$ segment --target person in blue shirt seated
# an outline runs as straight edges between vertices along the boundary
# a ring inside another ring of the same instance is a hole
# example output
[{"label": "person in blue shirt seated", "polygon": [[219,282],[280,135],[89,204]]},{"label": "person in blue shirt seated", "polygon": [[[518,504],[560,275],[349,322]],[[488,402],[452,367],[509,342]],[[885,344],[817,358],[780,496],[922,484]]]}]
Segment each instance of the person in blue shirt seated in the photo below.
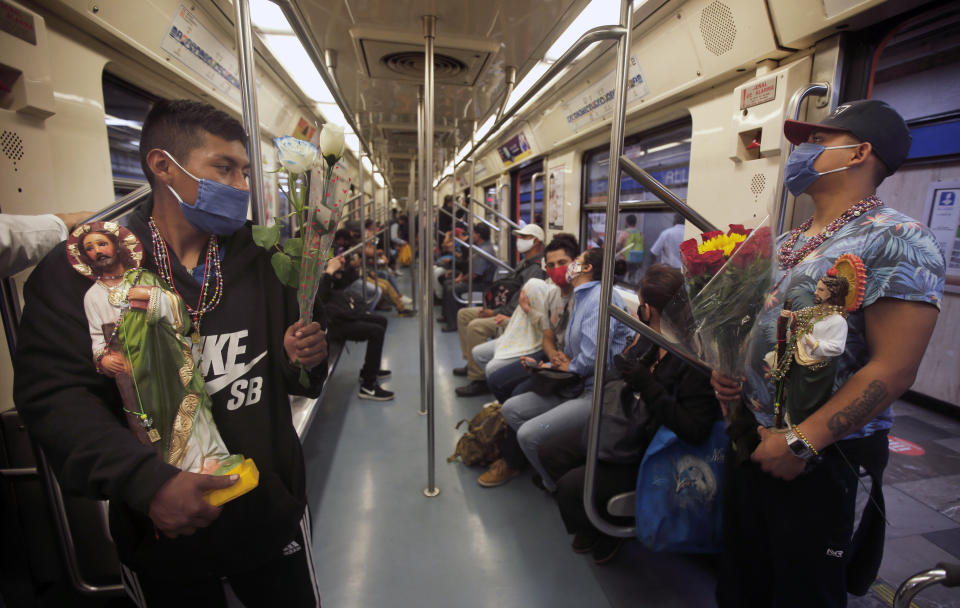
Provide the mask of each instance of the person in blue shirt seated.
[{"label": "person in blue shirt seated", "polygon": [[[549,362],[539,363],[533,359],[528,359],[528,365],[546,367],[576,374],[582,382],[573,388],[565,388],[547,395],[531,391],[512,397],[503,404],[502,412],[508,424],[507,436],[504,443],[504,457],[492,463],[489,469],[478,478],[478,483],[486,488],[501,485],[517,475],[525,457],[540,476],[546,489],[553,492],[556,488],[555,481],[544,469],[539,461],[538,450],[541,444],[554,434],[564,432],[572,427],[582,427],[589,416],[591,406],[594,368],[597,351],[597,337],[600,320],[601,276],[604,252],[600,247],[583,252],[568,268],[567,277],[573,288],[573,308],[566,328],[564,349],[553,354]],[[619,320],[611,319],[608,345],[611,362],[614,355],[624,351],[633,338],[633,332]],[[612,305],[623,308],[622,299],[615,291],[612,296]]]}]

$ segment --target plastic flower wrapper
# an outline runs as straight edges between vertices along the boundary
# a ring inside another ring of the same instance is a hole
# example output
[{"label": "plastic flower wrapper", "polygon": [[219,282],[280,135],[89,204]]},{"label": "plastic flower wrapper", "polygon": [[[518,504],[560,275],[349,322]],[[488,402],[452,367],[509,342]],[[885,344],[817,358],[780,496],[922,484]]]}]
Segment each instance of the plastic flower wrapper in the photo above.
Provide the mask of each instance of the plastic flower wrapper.
[{"label": "plastic flower wrapper", "polygon": [[720,231],[704,233],[699,244],[696,239],[685,240],[680,246],[689,303],[689,315],[685,322],[677,323],[686,340],[699,354],[700,358],[712,368],[729,377],[741,377],[745,368],[745,352],[749,337],[773,280],[773,238],[767,217],[754,230],[746,229],[743,225],[733,224],[727,234]]},{"label": "plastic flower wrapper", "polygon": [[[323,270],[330,255],[330,247],[342,209],[342,200],[338,194],[334,170],[343,153],[344,143],[343,129],[328,123],[320,133],[321,148],[311,143],[289,136],[274,139],[281,170],[288,174],[285,193],[293,211],[286,217],[277,219],[273,226],[253,226],[253,238],[258,245],[267,249],[276,249],[270,261],[280,282],[296,288],[301,320],[305,325],[312,321],[313,305]],[[290,217],[296,218],[296,236],[289,238],[280,245],[280,230],[282,221]],[[309,378],[305,369],[301,368],[300,383],[309,387]]]}]

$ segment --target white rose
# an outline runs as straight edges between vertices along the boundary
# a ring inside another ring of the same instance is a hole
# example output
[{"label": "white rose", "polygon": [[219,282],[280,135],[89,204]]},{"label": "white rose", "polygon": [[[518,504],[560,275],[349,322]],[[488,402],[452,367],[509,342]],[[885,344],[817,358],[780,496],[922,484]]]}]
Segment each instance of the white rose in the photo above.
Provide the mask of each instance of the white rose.
[{"label": "white rose", "polygon": [[278,154],[278,158],[284,169],[293,174],[300,174],[309,171],[318,157],[317,147],[306,141],[290,136],[285,136],[273,139]]},{"label": "white rose", "polygon": [[343,155],[345,143],[344,129],[332,123],[326,123],[322,128],[320,135],[320,146],[321,154],[326,162],[332,167]]}]

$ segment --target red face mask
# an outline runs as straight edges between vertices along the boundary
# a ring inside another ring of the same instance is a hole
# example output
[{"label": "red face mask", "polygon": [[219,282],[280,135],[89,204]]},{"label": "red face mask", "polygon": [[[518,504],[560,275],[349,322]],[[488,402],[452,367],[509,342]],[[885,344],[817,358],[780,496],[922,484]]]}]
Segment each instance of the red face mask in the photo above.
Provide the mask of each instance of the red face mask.
[{"label": "red face mask", "polygon": [[551,268],[547,268],[546,271],[548,275],[558,287],[564,287],[568,285],[566,278],[567,265]]}]

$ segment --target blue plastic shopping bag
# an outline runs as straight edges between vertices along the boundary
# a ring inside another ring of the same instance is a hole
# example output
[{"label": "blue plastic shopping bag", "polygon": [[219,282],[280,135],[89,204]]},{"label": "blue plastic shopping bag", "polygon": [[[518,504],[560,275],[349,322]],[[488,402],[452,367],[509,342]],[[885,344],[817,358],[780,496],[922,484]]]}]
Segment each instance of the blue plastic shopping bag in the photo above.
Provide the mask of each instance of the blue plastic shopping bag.
[{"label": "blue plastic shopping bag", "polygon": [[647,449],[638,474],[635,507],[637,538],[648,548],[654,551],[698,553],[711,553],[720,551],[720,544],[723,465],[727,441],[724,421],[717,421],[714,426],[709,440],[701,445],[695,446],[682,441],[667,426],[661,426]]}]

